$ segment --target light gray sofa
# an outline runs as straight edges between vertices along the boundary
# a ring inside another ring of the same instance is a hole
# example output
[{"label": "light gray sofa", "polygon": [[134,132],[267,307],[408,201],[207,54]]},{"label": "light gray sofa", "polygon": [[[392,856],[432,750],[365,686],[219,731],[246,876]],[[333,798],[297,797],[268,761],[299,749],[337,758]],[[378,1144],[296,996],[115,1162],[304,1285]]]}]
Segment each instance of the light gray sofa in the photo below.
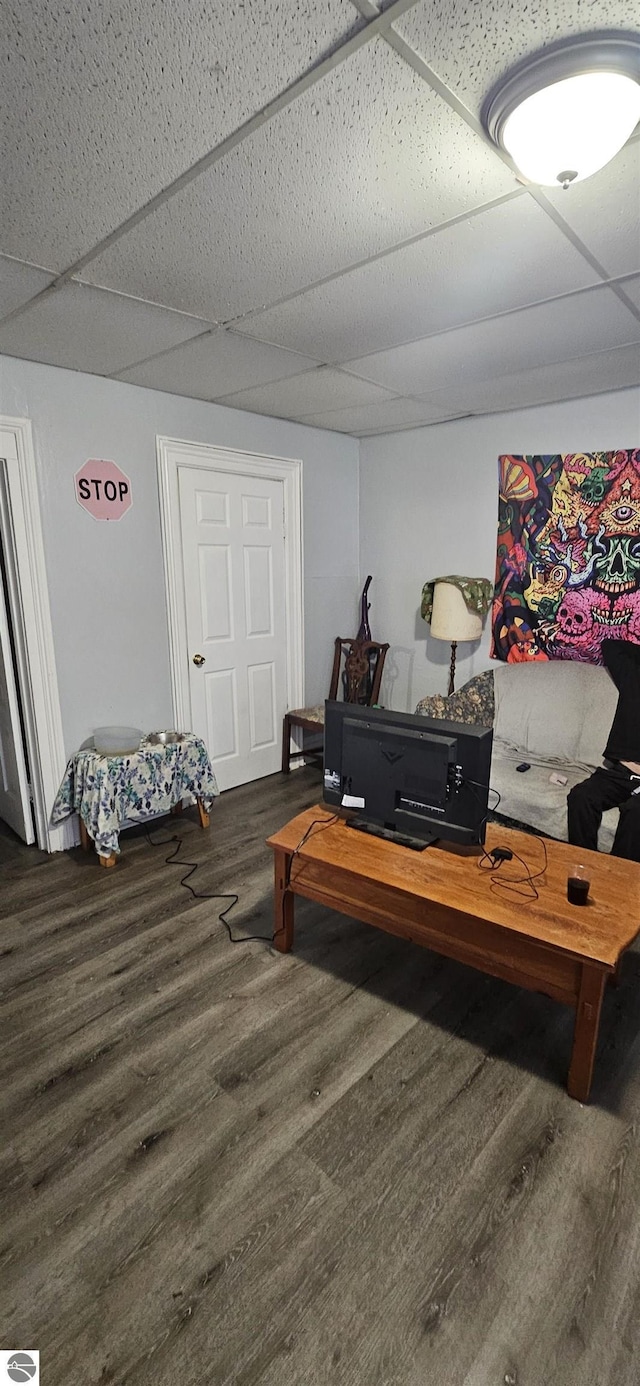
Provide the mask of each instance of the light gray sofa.
[{"label": "light gray sofa", "polygon": [[[491,685],[493,693],[493,722],[494,736],[490,786],[501,794],[496,813],[528,825],[554,838],[567,839],[566,797],[571,787],[588,776],[601,761],[618,698],[616,688],[604,668],[568,661],[500,664],[473,679],[451,698],[424,698],[415,710],[426,715],[491,724]],[[599,837],[600,850],[610,851],[619,813],[613,809],[604,815]],[[555,785],[549,781],[553,771],[568,777],[566,786]],[[528,761],[530,770],[518,773],[517,765]]]}]

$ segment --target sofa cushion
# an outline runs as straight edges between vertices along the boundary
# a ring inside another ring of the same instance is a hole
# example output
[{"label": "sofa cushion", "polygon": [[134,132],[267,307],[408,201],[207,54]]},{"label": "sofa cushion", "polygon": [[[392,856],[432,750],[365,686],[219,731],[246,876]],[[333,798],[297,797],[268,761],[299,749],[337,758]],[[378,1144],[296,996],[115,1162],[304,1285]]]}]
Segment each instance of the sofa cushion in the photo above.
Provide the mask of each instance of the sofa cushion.
[{"label": "sofa cushion", "polygon": [[607,672],[602,668],[571,661],[549,661],[517,664],[497,664],[494,673],[495,707],[494,733],[497,738],[527,753],[527,758],[540,757],[546,761],[555,759],[581,764],[589,768],[600,764],[616,706],[617,692]]},{"label": "sofa cushion", "polygon": [[604,668],[583,664],[582,690],[584,715],[580,723],[576,759],[593,767],[600,765],[615,713],[618,697],[618,693],[612,679]]},{"label": "sofa cushion", "polygon": [[[507,743],[494,735],[491,766],[490,785],[500,796],[499,804],[491,793],[488,806],[498,814],[527,824],[550,837],[567,840],[567,795],[572,787],[590,775],[592,767],[586,763],[570,762],[561,757],[537,757],[528,751],[526,757],[531,769],[519,773],[516,767],[524,761],[522,747]],[[604,814],[599,834],[598,844],[601,851],[610,851],[619,816],[617,808]],[[551,783],[550,775],[555,772],[567,778],[564,786]]]},{"label": "sofa cushion", "polygon": [[461,689],[447,697],[436,695],[422,699],[416,706],[416,713],[430,717],[491,727],[494,719],[494,695],[493,670],[488,670],[468,681]]}]

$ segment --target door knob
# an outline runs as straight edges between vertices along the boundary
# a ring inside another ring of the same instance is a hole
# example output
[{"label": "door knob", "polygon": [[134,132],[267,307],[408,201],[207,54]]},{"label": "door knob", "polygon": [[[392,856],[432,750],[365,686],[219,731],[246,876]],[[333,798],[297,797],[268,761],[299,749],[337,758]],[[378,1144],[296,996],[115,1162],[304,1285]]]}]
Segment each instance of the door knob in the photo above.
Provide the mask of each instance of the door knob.
[{"label": "door knob", "polygon": [[205,657],[198,653],[193,656],[193,662],[197,667],[201,667],[205,662]]}]

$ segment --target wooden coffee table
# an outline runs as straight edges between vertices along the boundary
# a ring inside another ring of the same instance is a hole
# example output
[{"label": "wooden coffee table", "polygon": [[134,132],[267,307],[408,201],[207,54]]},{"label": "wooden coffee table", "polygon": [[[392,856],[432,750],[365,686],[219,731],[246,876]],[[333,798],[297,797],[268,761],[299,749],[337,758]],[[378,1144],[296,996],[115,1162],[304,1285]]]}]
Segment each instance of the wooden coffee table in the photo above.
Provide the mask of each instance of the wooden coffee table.
[{"label": "wooden coffee table", "polygon": [[[517,861],[505,862],[496,873],[479,869],[479,850],[433,846],[420,853],[348,828],[343,818],[335,818],[325,806],[317,806],[295,817],[267,841],[274,851],[275,883],[275,947],[285,953],[293,947],[294,895],[300,895],[513,983],[543,993],[576,1009],[576,1019],[567,1087],[570,1096],[585,1102],[590,1090],[604,988],[608,976],[615,974],[623,953],[640,931],[640,865],[604,854],[580,851],[564,843],[546,839],[547,870],[536,879],[537,901],[492,885],[492,881],[525,875]],[[486,847],[506,846],[523,858],[532,873],[544,866],[543,843],[535,837],[489,823]],[[567,903],[566,880],[577,860],[590,869],[590,901],[584,908]]]}]

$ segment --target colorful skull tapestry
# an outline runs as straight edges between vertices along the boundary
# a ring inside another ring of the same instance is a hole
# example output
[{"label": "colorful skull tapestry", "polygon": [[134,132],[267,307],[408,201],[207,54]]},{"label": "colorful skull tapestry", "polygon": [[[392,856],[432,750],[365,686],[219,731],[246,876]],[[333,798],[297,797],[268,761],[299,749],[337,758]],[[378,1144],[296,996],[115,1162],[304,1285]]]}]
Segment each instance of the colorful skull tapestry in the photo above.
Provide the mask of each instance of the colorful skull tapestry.
[{"label": "colorful skull tapestry", "polygon": [[492,656],[503,661],[566,659],[601,664],[600,643],[606,637],[640,642],[640,453],[639,449],[587,454],[504,456],[499,457],[500,493],[496,577],[492,616]]}]

